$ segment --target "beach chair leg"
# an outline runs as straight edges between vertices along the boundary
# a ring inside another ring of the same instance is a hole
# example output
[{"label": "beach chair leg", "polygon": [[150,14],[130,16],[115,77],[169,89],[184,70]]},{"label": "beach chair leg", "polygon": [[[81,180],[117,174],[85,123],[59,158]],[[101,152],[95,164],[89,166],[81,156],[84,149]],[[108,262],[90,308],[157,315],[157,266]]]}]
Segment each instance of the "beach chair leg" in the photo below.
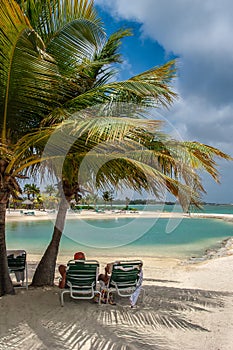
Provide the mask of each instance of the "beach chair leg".
[{"label": "beach chair leg", "polygon": [[25,266],[26,274],[26,289],[28,289],[28,273],[27,262],[26,264],[26,268]]},{"label": "beach chair leg", "polygon": [[60,301],[62,308],[64,305],[64,292],[61,292],[60,297]]}]

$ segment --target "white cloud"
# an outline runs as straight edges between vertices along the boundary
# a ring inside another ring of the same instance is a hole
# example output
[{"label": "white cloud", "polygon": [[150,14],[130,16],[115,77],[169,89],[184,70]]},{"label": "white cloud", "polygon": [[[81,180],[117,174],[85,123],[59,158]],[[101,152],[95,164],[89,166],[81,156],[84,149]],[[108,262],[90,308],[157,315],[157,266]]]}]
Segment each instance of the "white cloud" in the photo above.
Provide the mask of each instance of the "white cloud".
[{"label": "white cloud", "polygon": [[167,52],[173,52],[180,57],[180,79],[179,83],[181,96],[184,97],[191,95],[196,95],[209,100],[214,104],[219,105],[232,102],[233,81],[232,77],[233,65],[233,47],[232,43],[233,23],[231,14],[233,13],[233,2],[229,0],[216,1],[210,0],[172,0],[136,0],[132,1],[118,0],[96,0],[96,3],[103,6],[116,16],[130,20],[137,20],[142,26],[142,35],[147,36],[157,41],[164,47]]},{"label": "white cloud", "polygon": [[[95,4],[104,5],[105,9],[108,8],[110,12],[116,16],[130,20],[135,20],[142,24],[143,34],[159,41],[166,50],[175,52],[181,54],[189,54],[200,52],[221,52],[221,48],[229,53],[233,53],[233,46],[228,44],[231,42],[231,34],[233,25],[232,21],[233,3],[229,0],[216,1],[210,0],[172,0],[136,0],[132,1],[118,0],[96,0]],[[217,43],[220,47],[216,46]]]},{"label": "white cloud", "polygon": [[[177,88],[181,98],[169,112],[162,112],[180,133],[184,139],[197,140],[220,148],[233,156],[233,143],[232,139],[233,131],[233,49],[232,41],[233,25],[232,17],[233,5],[232,0],[172,0],[136,0],[132,1],[118,0],[96,0],[95,3],[102,6],[117,18],[136,21],[141,24],[141,30],[142,36],[147,37],[159,42],[168,53],[172,52],[180,57]],[[227,189],[230,185],[228,180],[232,177],[233,169],[232,164],[227,164],[223,169],[224,185],[220,187],[221,197],[225,194],[233,203],[232,193],[227,193]]]}]

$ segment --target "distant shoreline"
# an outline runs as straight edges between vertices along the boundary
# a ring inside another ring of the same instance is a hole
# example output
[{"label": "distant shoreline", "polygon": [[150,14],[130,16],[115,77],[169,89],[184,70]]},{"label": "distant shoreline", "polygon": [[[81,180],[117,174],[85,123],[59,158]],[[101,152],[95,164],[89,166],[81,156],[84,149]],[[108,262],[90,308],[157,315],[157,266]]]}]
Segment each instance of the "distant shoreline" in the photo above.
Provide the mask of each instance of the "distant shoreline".
[{"label": "distant shoreline", "polygon": [[[233,222],[233,214],[203,213],[194,213],[172,212],[148,211],[121,211],[119,210],[115,211],[107,210],[103,212],[97,212],[89,210],[83,210],[79,213],[67,213],[67,219],[93,219],[120,218],[155,218],[198,218],[221,219],[229,222]],[[34,215],[29,215],[23,214],[19,211],[10,210],[12,211],[6,213],[6,222],[19,221],[27,221],[50,220],[56,220],[56,213],[52,213],[44,211],[32,210],[27,210]]]}]

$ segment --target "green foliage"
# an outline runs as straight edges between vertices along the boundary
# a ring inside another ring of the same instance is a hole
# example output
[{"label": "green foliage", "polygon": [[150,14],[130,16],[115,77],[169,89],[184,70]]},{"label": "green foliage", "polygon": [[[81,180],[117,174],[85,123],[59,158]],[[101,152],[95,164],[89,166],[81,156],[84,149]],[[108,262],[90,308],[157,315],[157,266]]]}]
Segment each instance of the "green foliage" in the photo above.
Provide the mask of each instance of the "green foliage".
[{"label": "green foliage", "polygon": [[30,195],[32,195],[33,200],[35,197],[36,196],[40,194],[40,190],[39,187],[38,187],[34,184],[25,184],[24,189],[24,193],[26,193],[28,197],[28,199],[30,199]]},{"label": "green foliage", "polygon": [[102,197],[103,198],[105,202],[112,202],[114,197],[113,196],[113,191],[104,191]]}]

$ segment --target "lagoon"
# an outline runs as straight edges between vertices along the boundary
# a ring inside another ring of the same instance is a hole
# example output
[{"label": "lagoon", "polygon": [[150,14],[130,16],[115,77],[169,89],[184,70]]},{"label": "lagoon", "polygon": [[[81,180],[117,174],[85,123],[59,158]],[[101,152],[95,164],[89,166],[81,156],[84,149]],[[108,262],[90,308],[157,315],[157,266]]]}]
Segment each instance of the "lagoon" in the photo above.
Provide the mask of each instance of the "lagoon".
[{"label": "lagoon", "polygon": [[[72,256],[74,251],[81,250],[86,252],[88,256],[137,256],[186,258],[192,256],[202,256],[207,248],[215,248],[226,238],[233,236],[233,224],[219,219],[189,218],[176,219],[160,218],[145,218],[141,217],[129,218],[124,218],[119,217],[105,219],[101,218],[95,219],[67,219],[64,233],[62,237],[60,248],[60,255]],[[53,220],[47,220],[45,221],[28,221],[8,222],[6,232],[7,249],[24,249],[30,254],[42,254],[50,241],[53,229]]]}]

